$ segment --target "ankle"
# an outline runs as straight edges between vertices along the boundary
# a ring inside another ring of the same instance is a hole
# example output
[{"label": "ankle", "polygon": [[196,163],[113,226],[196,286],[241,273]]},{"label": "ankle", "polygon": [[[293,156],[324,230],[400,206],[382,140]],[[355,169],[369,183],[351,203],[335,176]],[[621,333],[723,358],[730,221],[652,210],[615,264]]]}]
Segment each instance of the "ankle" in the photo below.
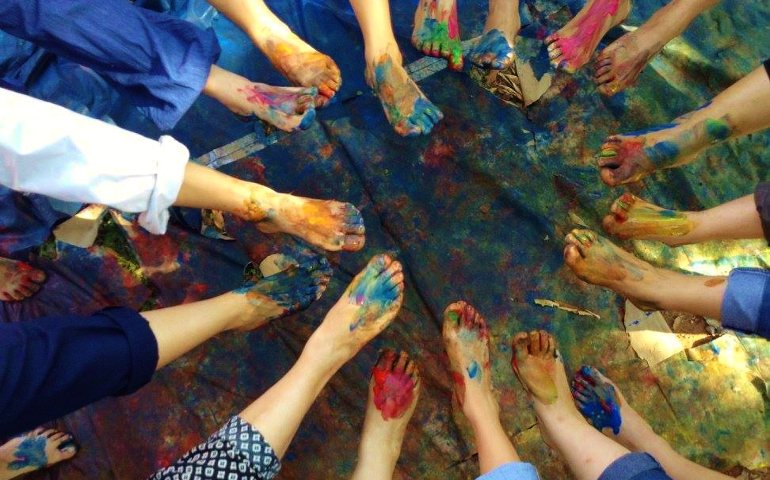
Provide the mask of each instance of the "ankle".
[{"label": "ankle", "polygon": [[370,70],[383,61],[383,57],[389,57],[393,64],[396,64],[401,67],[403,63],[403,58],[401,53],[394,38],[387,40],[379,40],[369,47],[368,42],[365,50],[366,68]]},{"label": "ankle", "polygon": [[491,392],[478,393],[474,395],[466,391],[465,400],[462,409],[464,414],[471,424],[473,428],[482,427],[492,421],[499,422],[499,406]]}]

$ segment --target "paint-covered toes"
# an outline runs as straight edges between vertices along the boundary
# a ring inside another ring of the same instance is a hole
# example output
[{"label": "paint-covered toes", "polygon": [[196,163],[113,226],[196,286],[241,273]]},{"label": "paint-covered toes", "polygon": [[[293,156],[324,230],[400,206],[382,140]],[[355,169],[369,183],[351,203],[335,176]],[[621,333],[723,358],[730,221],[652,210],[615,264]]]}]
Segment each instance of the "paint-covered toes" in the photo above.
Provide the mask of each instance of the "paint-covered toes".
[{"label": "paint-covered toes", "polygon": [[379,331],[390,323],[400,308],[403,298],[403,283],[404,279],[401,262],[392,260],[389,255],[381,254],[372,258],[366,268],[355,277],[341,299],[360,308],[350,320],[350,331],[360,330],[365,331]]},{"label": "paint-covered toes", "polygon": [[331,57],[316,51],[293,34],[289,37],[272,41],[265,48],[267,55],[275,67],[294,85],[305,87],[316,87],[319,93],[315,98],[315,106],[320,108],[327,104],[340,88],[341,82],[341,74],[339,68]]},{"label": "paint-covered toes", "polygon": [[46,274],[41,270],[35,268],[24,262],[4,258],[0,258],[0,288],[0,300],[7,302],[15,302],[22,301],[32,296],[39,291],[46,279]]},{"label": "paint-covered toes", "polygon": [[443,338],[450,365],[450,370],[453,386],[453,396],[461,407],[465,410],[466,415],[473,415],[477,409],[488,408],[497,408],[495,402],[475,401],[485,398],[489,399],[491,392],[491,369],[489,351],[489,334],[485,320],[474,307],[463,301],[458,301],[448,306],[444,311]]},{"label": "paint-covered toes", "polygon": [[512,340],[513,353],[511,363],[512,368],[526,390],[538,400],[545,404],[552,404],[556,402],[558,395],[553,376],[555,368],[556,348],[555,337],[541,329],[540,331],[524,332],[517,333]]},{"label": "paint-covered toes", "polygon": [[616,387],[597,368],[583,365],[573,378],[571,386],[572,395],[578,409],[590,424],[602,432],[607,427],[615,436],[620,433],[622,420],[621,415],[621,406],[623,402]]},{"label": "paint-covered toes", "polygon": [[9,479],[70,459],[79,451],[72,435],[56,430],[38,428],[32,432],[13,438],[4,444],[0,446],[0,458],[4,461],[0,469],[0,478]]},{"label": "paint-covered toes", "polygon": [[421,0],[415,12],[414,25],[412,36],[412,44],[426,55],[447,59],[449,68],[453,70],[461,70],[463,65],[463,58],[458,25],[456,0]]},{"label": "paint-covered toes", "polygon": [[513,46],[499,29],[492,29],[484,34],[470,51],[467,58],[475,65],[481,68],[495,69],[500,70],[510,66],[514,57],[514,53]]},{"label": "paint-covered toes", "polygon": [[661,241],[671,245],[680,245],[688,241],[686,237],[696,226],[687,213],[662,208],[637,197],[629,193],[625,193],[613,202],[609,214],[603,220],[603,229],[621,239],[641,239]]},{"label": "paint-covered toes", "polygon": [[411,416],[418,399],[420,382],[419,370],[414,362],[405,351],[399,352],[389,348],[382,350],[372,373],[370,383],[371,391],[370,400],[368,408],[376,410],[383,421],[407,422]]},{"label": "paint-covered toes", "polygon": [[612,186],[638,181],[654,172],[656,168],[650,158],[650,153],[646,147],[644,139],[631,136],[612,136],[607,138],[602,146],[598,155],[598,166],[600,170],[600,177],[605,184]]}]

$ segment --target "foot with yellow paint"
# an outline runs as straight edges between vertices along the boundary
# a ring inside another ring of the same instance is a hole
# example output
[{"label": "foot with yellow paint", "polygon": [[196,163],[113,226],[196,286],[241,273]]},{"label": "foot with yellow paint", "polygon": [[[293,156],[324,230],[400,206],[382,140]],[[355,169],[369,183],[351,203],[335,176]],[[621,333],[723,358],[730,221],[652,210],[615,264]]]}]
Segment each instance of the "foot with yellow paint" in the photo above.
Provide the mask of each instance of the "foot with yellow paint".
[{"label": "foot with yellow paint", "polygon": [[603,226],[605,231],[621,239],[636,239],[660,241],[672,246],[687,243],[688,235],[697,227],[691,212],[679,212],[662,208],[641,199],[630,193],[625,193],[614,201],[611,207],[610,212],[603,220]]}]

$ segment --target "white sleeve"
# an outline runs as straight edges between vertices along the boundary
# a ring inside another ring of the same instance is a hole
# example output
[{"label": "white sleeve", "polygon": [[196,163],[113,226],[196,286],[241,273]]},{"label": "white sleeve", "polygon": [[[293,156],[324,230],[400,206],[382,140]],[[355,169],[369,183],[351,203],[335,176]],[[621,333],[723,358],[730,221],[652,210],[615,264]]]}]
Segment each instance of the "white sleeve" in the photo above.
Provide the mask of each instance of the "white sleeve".
[{"label": "white sleeve", "polygon": [[185,168],[189,155],[187,148],[167,135],[155,141],[104,122],[87,117],[58,106],[0,88],[0,183],[14,190],[37,193],[68,201],[105,204],[127,212],[141,212],[139,223],[152,233],[165,233],[169,215],[167,210],[176,199],[182,184]]}]

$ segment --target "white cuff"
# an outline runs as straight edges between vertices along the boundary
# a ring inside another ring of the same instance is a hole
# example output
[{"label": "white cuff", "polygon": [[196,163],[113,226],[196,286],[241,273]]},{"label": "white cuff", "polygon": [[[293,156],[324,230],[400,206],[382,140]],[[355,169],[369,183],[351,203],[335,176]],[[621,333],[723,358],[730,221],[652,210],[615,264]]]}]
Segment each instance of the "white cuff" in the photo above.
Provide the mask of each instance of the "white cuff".
[{"label": "white cuff", "polygon": [[158,156],[155,183],[152,193],[151,193],[147,210],[139,215],[139,224],[153,234],[165,234],[169,217],[168,209],[176,200],[183,182],[186,165],[189,159],[189,151],[185,146],[169,136],[162,136],[159,140],[160,147]]}]

